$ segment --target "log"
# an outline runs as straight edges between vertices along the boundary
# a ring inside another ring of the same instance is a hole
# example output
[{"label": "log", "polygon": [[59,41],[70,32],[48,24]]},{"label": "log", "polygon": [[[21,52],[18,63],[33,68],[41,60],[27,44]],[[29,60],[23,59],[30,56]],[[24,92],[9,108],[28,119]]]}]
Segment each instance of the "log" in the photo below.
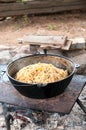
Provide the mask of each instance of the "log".
[{"label": "log", "polygon": [[51,13],[55,13],[61,11],[69,10],[78,9],[82,9],[86,8],[86,0],[53,0],[55,1],[51,0],[37,0],[33,1],[23,2],[9,3],[0,3],[0,17],[15,16],[21,15],[32,14],[40,14]]}]

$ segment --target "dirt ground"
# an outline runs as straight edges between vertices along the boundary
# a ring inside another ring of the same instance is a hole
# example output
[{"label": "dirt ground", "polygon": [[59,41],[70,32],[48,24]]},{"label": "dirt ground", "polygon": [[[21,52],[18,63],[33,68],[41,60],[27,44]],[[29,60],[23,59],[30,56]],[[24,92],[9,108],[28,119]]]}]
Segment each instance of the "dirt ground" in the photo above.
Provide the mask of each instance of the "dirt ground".
[{"label": "dirt ground", "polygon": [[33,34],[34,35],[62,35],[70,37],[68,38],[81,37],[86,37],[86,10],[74,10],[76,11],[61,12],[61,13],[45,15],[37,16],[25,16],[11,17],[13,18],[7,17],[5,21],[0,21],[0,44],[8,44],[12,45],[17,44],[18,46],[18,39],[23,37],[27,35]]}]

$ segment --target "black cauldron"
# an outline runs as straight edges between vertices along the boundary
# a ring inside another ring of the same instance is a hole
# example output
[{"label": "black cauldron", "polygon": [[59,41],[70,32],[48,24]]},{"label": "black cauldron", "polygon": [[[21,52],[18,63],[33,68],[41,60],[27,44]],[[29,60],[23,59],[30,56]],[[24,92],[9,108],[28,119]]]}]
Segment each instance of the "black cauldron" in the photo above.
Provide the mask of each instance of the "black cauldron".
[{"label": "black cauldron", "polygon": [[[75,64],[69,59],[65,57],[57,55],[49,54],[33,54],[35,55],[31,55],[19,58],[15,60],[10,63],[9,64],[7,68],[7,74],[9,78],[9,79],[14,87],[23,95],[30,98],[40,99],[49,98],[56,96],[59,94],[61,94],[66,88],[69,84],[74,74],[75,70]],[[45,84],[32,84],[21,82],[17,80],[15,80],[15,77],[14,79],[16,73],[22,68],[28,65],[34,64],[39,62],[44,63],[50,63],[56,66],[57,67],[68,70],[69,75],[64,79],[56,82],[53,82]]]}]

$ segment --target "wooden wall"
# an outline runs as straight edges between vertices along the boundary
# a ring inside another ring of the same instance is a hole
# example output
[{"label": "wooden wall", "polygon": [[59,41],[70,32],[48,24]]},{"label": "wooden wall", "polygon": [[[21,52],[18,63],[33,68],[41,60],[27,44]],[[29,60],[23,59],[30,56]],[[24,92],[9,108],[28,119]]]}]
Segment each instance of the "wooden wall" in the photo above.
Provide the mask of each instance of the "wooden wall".
[{"label": "wooden wall", "polygon": [[0,17],[14,16],[28,14],[41,14],[50,13],[54,13],[62,11],[77,9],[82,9],[86,8],[86,0],[35,0],[24,2],[16,2],[16,0],[0,0]]}]

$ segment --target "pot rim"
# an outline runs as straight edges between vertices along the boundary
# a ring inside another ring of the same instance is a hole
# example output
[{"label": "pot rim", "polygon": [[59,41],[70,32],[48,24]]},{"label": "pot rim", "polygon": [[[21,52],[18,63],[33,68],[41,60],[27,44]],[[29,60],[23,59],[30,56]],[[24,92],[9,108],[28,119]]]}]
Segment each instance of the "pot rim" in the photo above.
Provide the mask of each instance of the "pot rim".
[{"label": "pot rim", "polygon": [[[20,84],[22,84],[28,86],[34,86],[35,85],[44,87],[45,86],[49,84],[57,83],[62,81],[68,78],[73,75],[76,69],[75,63],[70,59],[64,56],[62,56],[54,54],[31,54],[29,55],[23,56],[12,61],[7,65],[6,73],[9,78],[15,81]],[[33,83],[34,84],[29,83],[21,82],[15,79],[11,76],[10,75],[8,72],[8,71],[10,67],[14,62],[23,58],[32,57],[34,56],[54,56],[62,58],[69,61],[71,64],[72,62],[73,67],[73,71],[65,78],[61,80],[53,82],[50,82],[45,84],[39,83],[41,84]],[[17,84],[16,83],[16,85],[17,85]],[[20,85],[19,84],[19,86],[20,86]]]}]

